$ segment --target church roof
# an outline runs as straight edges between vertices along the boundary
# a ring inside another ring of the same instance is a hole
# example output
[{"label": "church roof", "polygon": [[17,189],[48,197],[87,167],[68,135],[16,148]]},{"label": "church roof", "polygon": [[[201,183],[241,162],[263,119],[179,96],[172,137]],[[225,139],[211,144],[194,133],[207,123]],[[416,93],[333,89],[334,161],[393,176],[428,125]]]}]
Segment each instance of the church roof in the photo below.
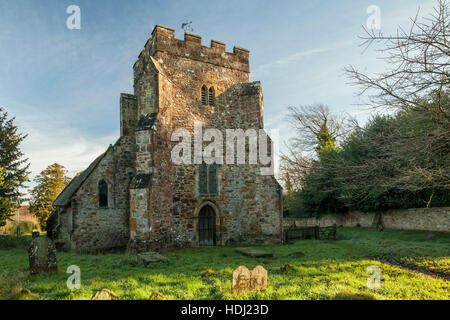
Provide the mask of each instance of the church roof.
[{"label": "church roof", "polygon": [[58,206],[62,207],[70,205],[72,197],[75,193],[89,176],[108,152],[110,148],[108,150],[95,159],[89,166],[88,168],[80,173],[74,177],[71,181],[64,189],[53,203],[53,206]]}]

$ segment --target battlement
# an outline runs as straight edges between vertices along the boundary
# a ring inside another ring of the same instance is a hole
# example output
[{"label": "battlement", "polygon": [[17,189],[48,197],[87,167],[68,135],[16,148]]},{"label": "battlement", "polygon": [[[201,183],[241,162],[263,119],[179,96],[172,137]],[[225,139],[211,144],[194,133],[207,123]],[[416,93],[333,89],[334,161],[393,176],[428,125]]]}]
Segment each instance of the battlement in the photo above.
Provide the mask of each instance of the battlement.
[{"label": "battlement", "polygon": [[194,60],[248,73],[250,72],[249,65],[249,51],[245,49],[235,46],[232,52],[226,52],[226,44],[215,40],[211,40],[210,46],[203,46],[201,36],[186,32],[183,40],[175,38],[175,29],[159,25],[156,25],[152,32],[152,37],[147,41],[134,66],[135,71],[143,66],[150,56],[157,58],[158,53],[162,53],[181,58]]}]

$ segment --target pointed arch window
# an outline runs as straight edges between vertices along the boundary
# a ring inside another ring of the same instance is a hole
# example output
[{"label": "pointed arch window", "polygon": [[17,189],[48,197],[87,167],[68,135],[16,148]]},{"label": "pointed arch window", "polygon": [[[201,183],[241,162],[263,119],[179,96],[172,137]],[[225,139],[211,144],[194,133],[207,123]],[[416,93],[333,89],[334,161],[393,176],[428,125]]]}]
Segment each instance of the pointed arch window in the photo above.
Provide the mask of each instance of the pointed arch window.
[{"label": "pointed arch window", "polygon": [[208,96],[209,104],[210,106],[214,106],[215,104],[215,95],[214,88],[212,87],[210,87],[208,93],[209,93]]},{"label": "pointed arch window", "polygon": [[105,180],[101,179],[103,180],[100,180],[98,185],[99,203],[99,207],[104,208],[108,206],[108,186]]},{"label": "pointed arch window", "polygon": [[199,193],[202,194],[208,194],[208,169],[206,163],[203,162],[199,167]]},{"label": "pointed arch window", "polygon": [[203,86],[201,89],[201,97],[202,105],[207,105],[208,103],[207,98],[208,100],[207,94],[207,90],[206,86]]},{"label": "pointed arch window", "polygon": [[217,194],[217,168],[215,163],[214,163],[208,166],[208,180],[209,194]]},{"label": "pointed arch window", "polygon": [[202,195],[213,195],[217,194],[217,166],[215,163],[208,165],[204,162],[199,166],[199,193]]}]

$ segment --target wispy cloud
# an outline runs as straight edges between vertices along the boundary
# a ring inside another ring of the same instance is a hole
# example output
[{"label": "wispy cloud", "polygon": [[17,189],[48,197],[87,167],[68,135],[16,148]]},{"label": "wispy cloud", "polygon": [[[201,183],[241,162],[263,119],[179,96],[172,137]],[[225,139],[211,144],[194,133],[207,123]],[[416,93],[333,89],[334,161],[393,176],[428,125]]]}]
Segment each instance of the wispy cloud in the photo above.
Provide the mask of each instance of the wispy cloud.
[{"label": "wispy cloud", "polygon": [[277,65],[289,64],[294,62],[298,60],[303,57],[310,56],[315,54],[324,52],[329,51],[329,48],[320,48],[316,49],[313,49],[300,52],[284,57],[273,62]]},{"label": "wispy cloud", "polygon": [[76,174],[85,169],[95,158],[106,150],[109,144],[114,143],[118,135],[112,135],[93,138],[87,137],[72,129],[62,128],[56,128],[57,134],[34,129],[30,129],[27,137],[23,144],[22,148],[27,157],[33,160],[30,167],[31,173],[31,178],[33,178],[49,165],[56,162],[66,167],[72,177]]},{"label": "wispy cloud", "polygon": [[30,180],[26,185],[30,188],[35,187],[34,178],[49,165],[54,163],[58,163],[64,166],[68,171],[68,175],[72,177],[87,168],[93,160],[107,149],[109,145],[115,143],[119,136],[119,129],[113,131],[107,134],[89,134],[78,128],[72,127],[66,122],[60,119],[53,118],[52,115],[45,115],[33,112],[26,106],[20,104],[20,108],[23,112],[16,113],[16,123],[19,127],[19,131],[28,135],[21,145],[21,149],[30,164],[30,172],[29,176]]},{"label": "wispy cloud", "polygon": [[260,77],[267,74],[272,70],[286,65],[290,65],[298,61],[302,58],[329,51],[329,48],[319,48],[297,52],[293,54],[282,57],[272,62],[260,65],[252,74],[253,77]]}]

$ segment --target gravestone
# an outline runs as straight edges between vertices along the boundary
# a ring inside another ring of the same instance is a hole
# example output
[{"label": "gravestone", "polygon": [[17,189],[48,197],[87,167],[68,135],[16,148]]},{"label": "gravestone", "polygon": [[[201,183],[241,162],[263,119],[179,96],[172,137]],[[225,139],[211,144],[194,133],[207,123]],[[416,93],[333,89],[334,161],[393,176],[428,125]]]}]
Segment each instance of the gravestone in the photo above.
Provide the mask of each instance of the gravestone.
[{"label": "gravestone", "polygon": [[267,279],[268,275],[266,270],[261,266],[257,266],[251,271],[251,275],[250,288],[253,291],[266,289],[267,287]]},{"label": "gravestone", "polygon": [[52,240],[46,237],[40,237],[38,231],[33,231],[32,236],[33,239],[28,249],[30,274],[38,274],[44,272],[58,272],[56,253],[56,248]]},{"label": "gravestone", "polygon": [[120,300],[120,297],[109,289],[104,289],[97,291],[91,298],[91,300]]},{"label": "gravestone", "polygon": [[244,266],[239,266],[238,268],[233,271],[232,278],[232,292],[234,293],[238,293],[251,290],[250,289],[250,282],[251,274],[249,270]]},{"label": "gravestone", "polygon": [[267,271],[261,266],[257,266],[251,271],[243,265],[233,271],[232,286],[232,293],[239,293],[247,291],[253,291],[265,289],[267,288]]}]

